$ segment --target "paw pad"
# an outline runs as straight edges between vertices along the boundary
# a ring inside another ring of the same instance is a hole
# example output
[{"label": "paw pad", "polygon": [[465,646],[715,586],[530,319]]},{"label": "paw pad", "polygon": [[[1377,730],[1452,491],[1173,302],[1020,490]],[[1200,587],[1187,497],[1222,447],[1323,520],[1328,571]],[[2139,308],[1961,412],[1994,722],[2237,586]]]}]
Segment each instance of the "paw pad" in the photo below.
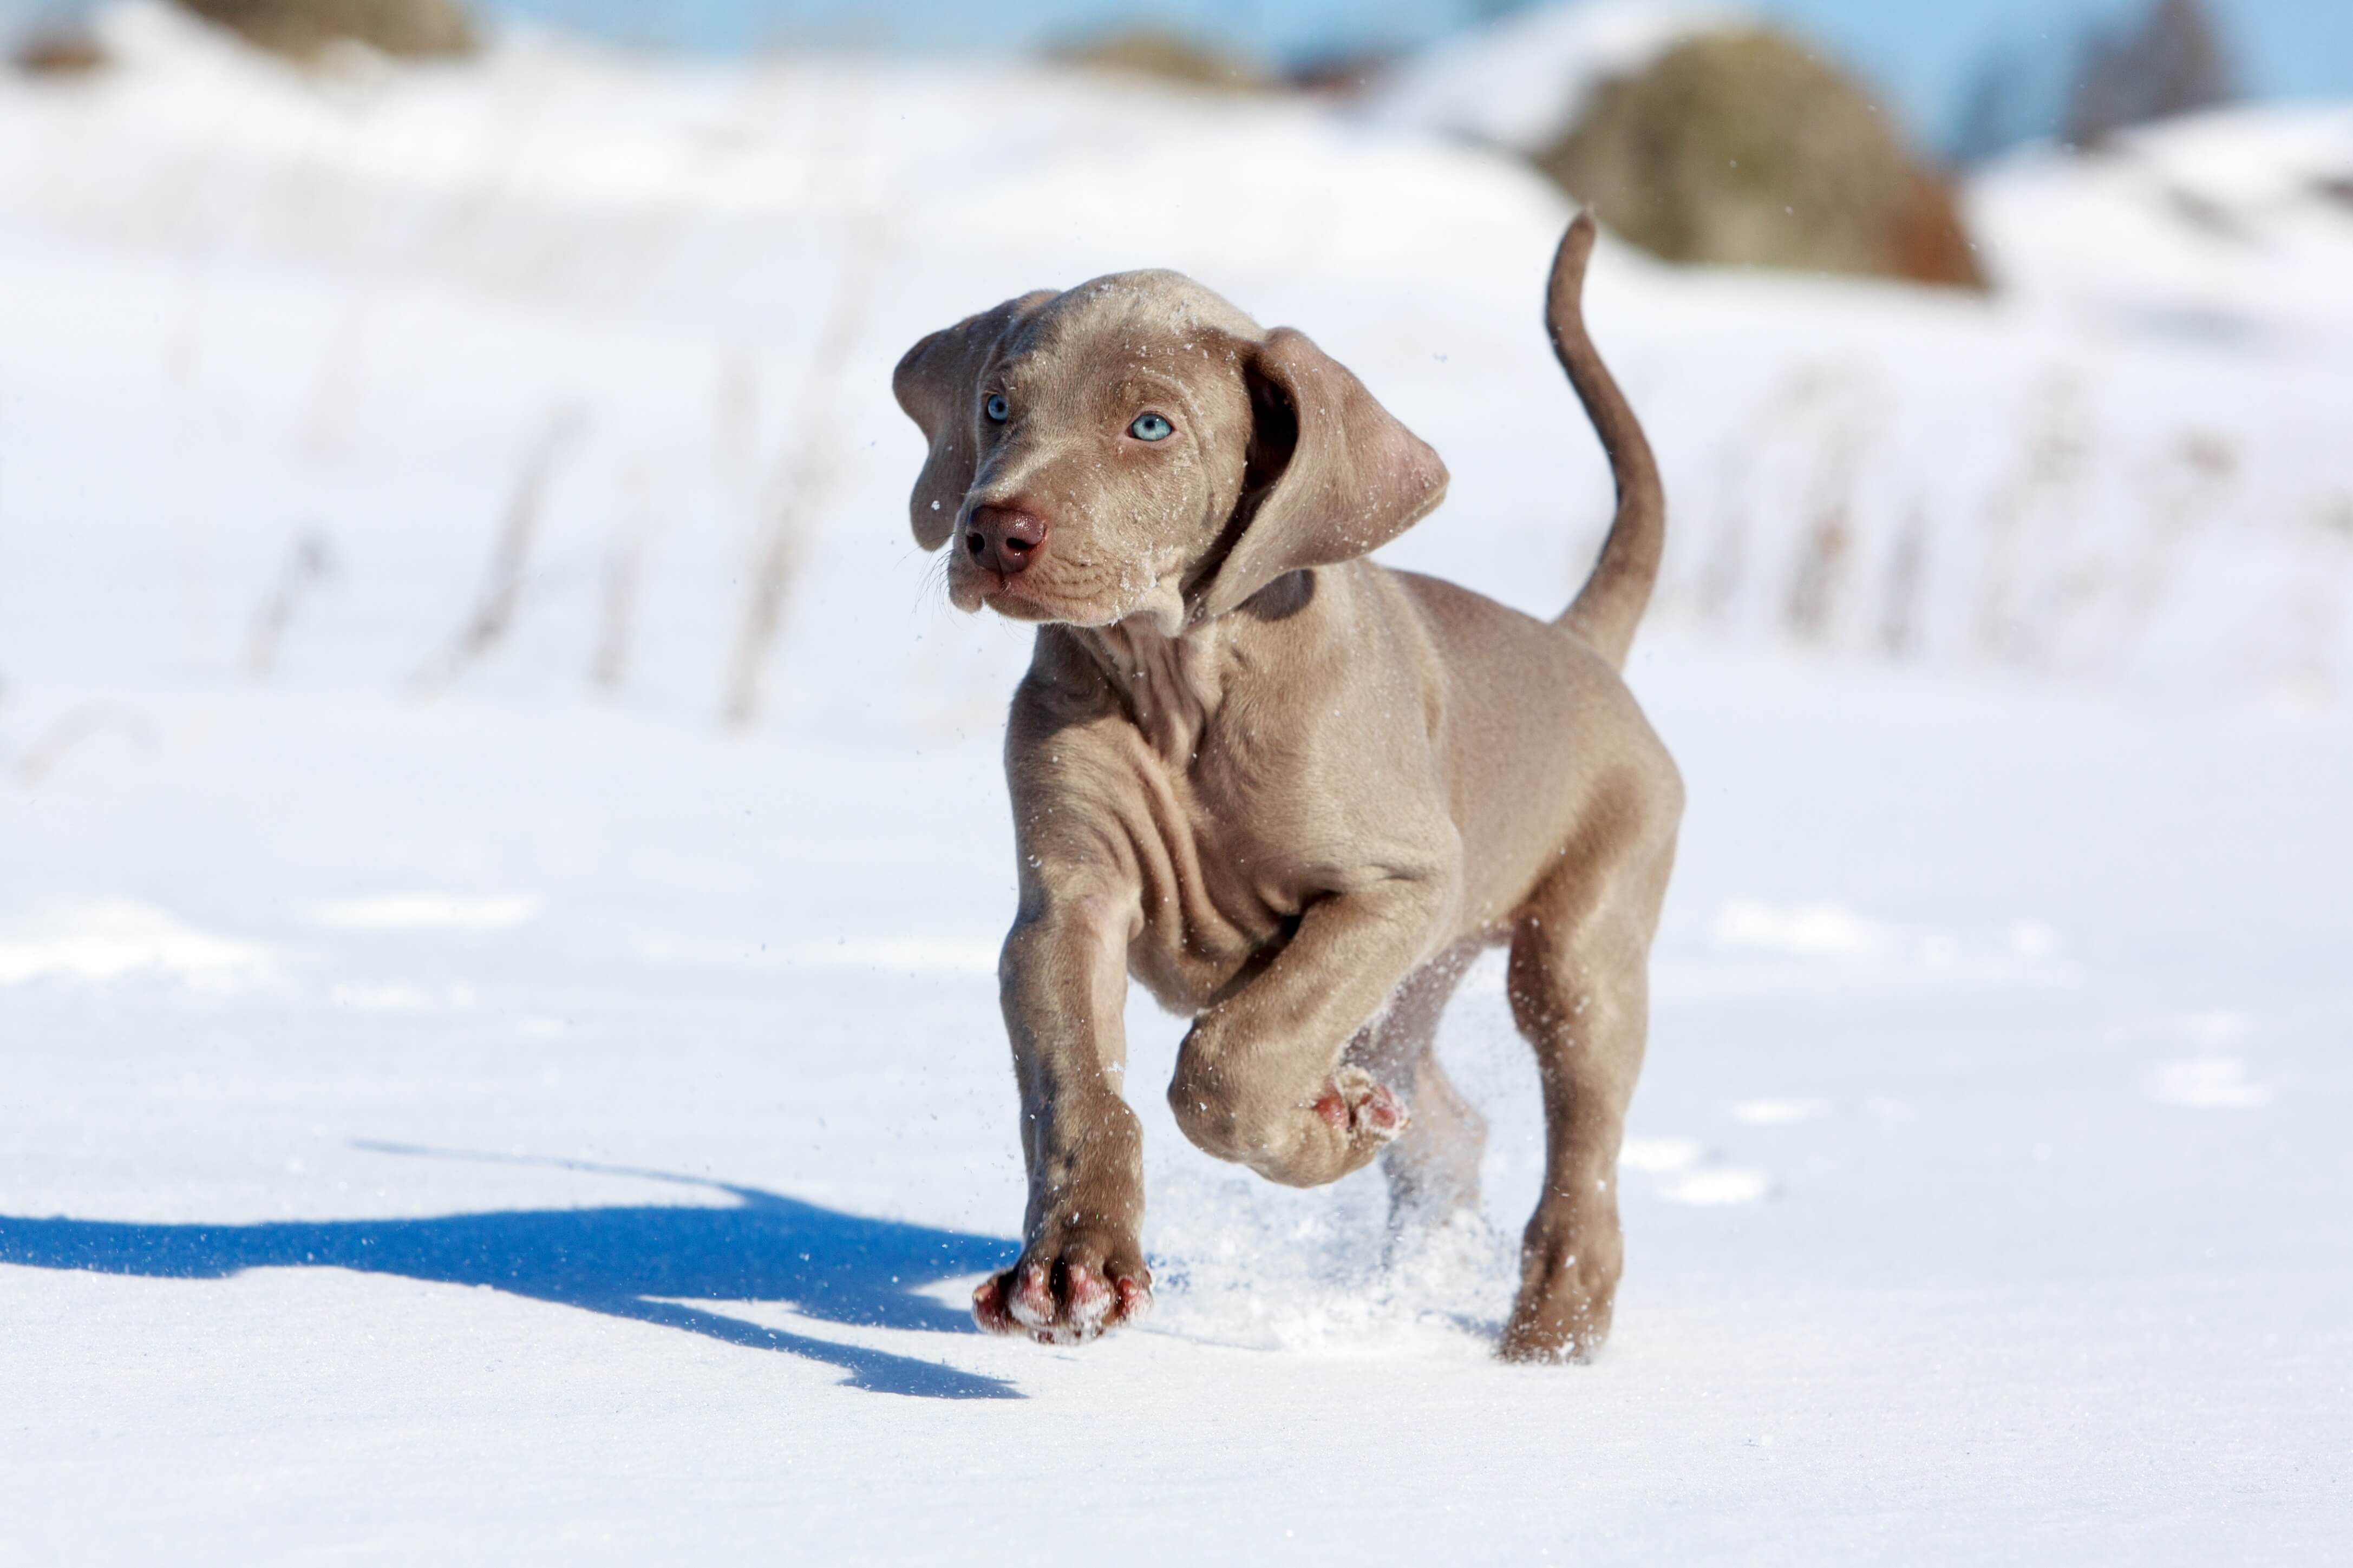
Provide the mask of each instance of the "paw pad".
[{"label": "paw pad", "polygon": [[1077,1345],[1147,1314],[1152,1302],[1148,1280],[1124,1274],[1108,1278],[1098,1268],[1077,1263],[1031,1260],[982,1281],[973,1291],[973,1321],[985,1331],[1006,1335],[1026,1335],[1042,1344]]},{"label": "paw pad", "polygon": [[1355,1136],[1386,1142],[1400,1134],[1409,1123],[1409,1113],[1390,1089],[1359,1068],[1344,1068],[1312,1107],[1317,1115],[1335,1129],[1348,1131]]}]

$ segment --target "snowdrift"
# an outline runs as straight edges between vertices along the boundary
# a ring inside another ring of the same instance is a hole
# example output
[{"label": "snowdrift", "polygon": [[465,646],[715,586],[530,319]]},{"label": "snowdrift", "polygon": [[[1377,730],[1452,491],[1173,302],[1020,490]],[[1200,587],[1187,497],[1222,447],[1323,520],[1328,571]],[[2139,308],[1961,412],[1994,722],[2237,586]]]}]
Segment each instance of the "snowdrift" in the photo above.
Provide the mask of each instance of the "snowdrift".
[{"label": "snowdrift", "polygon": [[2151,136],[2145,159],[2254,237],[2221,237],[2132,161],[2006,164],[1977,192],[2000,295],[1669,269],[1605,243],[1588,312],[1666,466],[1672,559],[1630,677],[1691,784],[1691,812],[1653,973],[1652,1049],[1620,1169],[1631,1266],[1609,1355],[1576,1373],[1492,1365],[1517,1226],[1544,1175],[1534,1077],[1493,965],[1473,972],[1441,1036],[1451,1073],[1492,1120],[1486,1215],[1423,1249],[1387,1254],[1377,1172],[1311,1194],[1271,1188],[1192,1151],[1160,1100],[1182,1025],[1137,1004],[1127,1021],[1162,1303],[1147,1329],[1071,1356],[960,1331],[972,1278],[1008,1255],[1023,1195],[993,971],[1014,868],[997,748],[1026,636],[949,613],[903,520],[921,440],[890,400],[889,367],[918,334],[1025,289],[1173,265],[1331,349],[1449,461],[1451,499],[1388,553],[1549,615],[1581,580],[1610,508],[1606,468],[1543,342],[1540,290],[1567,210],[1516,159],[1298,102],[1208,98],[1042,69],[822,58],[661,63],[517,30],[467,64],[396,66],[348,50],[298,70],[150,5],[106,13],[107,70],[0,83],[0,1035],[12,1117],[0,1152],[0,1553],[81,1562],[447,1559],[935,1561],[1053,1530],[1143,1561],[1534,1560],[1957,1563],[2104,1551],[2146,1563],[2343,1557],[2348,1074],[2345,810],[2353,374],[2334,276],[2333,111],[2261,111]]}]

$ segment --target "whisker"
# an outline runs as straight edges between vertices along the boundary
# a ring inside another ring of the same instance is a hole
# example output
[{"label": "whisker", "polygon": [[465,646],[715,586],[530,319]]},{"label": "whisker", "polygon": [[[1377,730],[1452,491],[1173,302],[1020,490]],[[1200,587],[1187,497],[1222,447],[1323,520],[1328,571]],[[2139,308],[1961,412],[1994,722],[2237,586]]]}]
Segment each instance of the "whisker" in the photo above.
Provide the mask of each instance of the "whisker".
[{"label": "whisker", "polygon": [[913,608],[919,611],[928,607],[934,609],[945,607],[949,558],[945,551],[933,553],[915,588]]}]

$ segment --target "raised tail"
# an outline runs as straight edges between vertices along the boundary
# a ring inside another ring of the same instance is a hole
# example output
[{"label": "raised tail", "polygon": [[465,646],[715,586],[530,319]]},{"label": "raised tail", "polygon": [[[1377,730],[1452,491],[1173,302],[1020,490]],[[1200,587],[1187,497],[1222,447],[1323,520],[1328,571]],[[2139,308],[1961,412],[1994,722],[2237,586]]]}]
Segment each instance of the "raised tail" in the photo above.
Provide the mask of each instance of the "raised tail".
[{"label": "raised tail", "polygon": [[1582,284],[1598,230],[1589,210],[1576,217],[1556,251],[1548,287],[1546,321],[1553,347],[1599,437],[1610,462],[1618,500],[1617,512],[1589,577],[1558,621],[1620,668],[1660,571],[1663,546],[1664,499],[1656,462],[1639,422],[1586,332],[1581,309]]}]

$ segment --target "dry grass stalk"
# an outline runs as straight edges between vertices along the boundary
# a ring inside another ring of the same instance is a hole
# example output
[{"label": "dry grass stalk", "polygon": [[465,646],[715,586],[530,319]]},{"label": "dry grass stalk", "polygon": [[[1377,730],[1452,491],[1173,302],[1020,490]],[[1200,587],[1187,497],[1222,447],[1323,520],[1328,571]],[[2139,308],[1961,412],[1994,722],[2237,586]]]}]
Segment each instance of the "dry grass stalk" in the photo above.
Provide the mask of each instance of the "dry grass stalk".
[{"label": "dry grass stalk", "polygon": [[871,213],[851,229],[839,282],[797,403],[797,440],[788,446],[765,488],[761,505],[764,525],[754,550],[750,592],[728,665],[723,707],[724,722],[738,729],[755,722],[762,709],[765,669],[804,552],[804,540],[839,475],[839,410],[848,403],[839,388],[864,327],[883,247],[882,219]]},{"label": "dry grass stalk", "polygon": [[1844,366],[1817,364],[1801,366],[1778,382],[1748,421],[1717,451],[1717,517],[1696,571],[1695,608],[1703,622],[1721,626],[1732,619],[1747,578],[1757,499],[1774,458],[1787,447],[1790,430],[1842,391],[1859,385],[1861,378]]},{"label": "dry grass stalk", "polygon": [[2136,466],[2130,477],[2141,495],[2140,536],[2119,562],[2116,613],[2105,650],[2105,661],[2111,669],[2120,669],[2141,640],[2178,573],[2181,553],[2199,523],[2211,516],[2243,468],[2237,447],[2228,437],[2208,431],[2178,431],[2154,460]]},{"label": "dry grass stalk", "polygon": [[2258,672],[2273,688],[2319,702],[2332,701],[2342,685],[2337,652],[2353,628],[2353,489],[2339,489],[2313,498],[2307,504],[2296,542],[2304,559],[2287,588],[2284,605],[2264,632],[2273,647],[2258,658]]},{"label": "dry grass stalk", "polygon": [[1930,521],[1926,506],[1915,499],[1893,545],[1889,558],[1878,633],[1879,647],[1888,658],[1900,659],[1915,656],[1924,645]]},{"label": "dry grass stalk", "polygon": [[272,587],[258,607],[248,633],[245,660],[246,672],[256,680],[266,679],[273,672],[284,636],[307,593],[332,581],[335,572],[335,558],[331,542],[320,529],[304,529],[299,532]]},{"label": "dry grass stalk", "polygon": [[[2089,510],[2082,502],[2096,447],[2078,381],[2064,374],[2053,377],[2035,400],[2016,464],[1989,495],[1978,517],[1982,552],[1972,612],[1973,639],[1979,651],[1989,657],[2037,668],[2047,668],[2055,634],[2055,617],[2072,593],[2058,569],[2036,570],[2058,555],[2068,528]],[[2040,511],[2051,525],[2033,534],[2024,525]]]},{"label": "dry grass stalk", "polygon": [[445,689],[502,638],[511,626],[516,612],[546,490],[559,457],[585,422],[577,410],[566,410],[554,416],[527,455],[510,498],[488,573],[473,609],[448,645],[420,666],[409,683],[412,692],[427,696]]},{"label": "dry grass stalk", "polygon": [[1820,511],[1804,539],[1784,613],[1789,631],[1801,641],[1821,641],[1827,637],[1833,622],[1853,544],[1851,509],[1841,500]]},{"label": "dry grass stalk", "polygon": [[15,760],[12,770],[20,784],[32,788],[46,780],[69,753],[87,741],[107,733],[117,733],[142,750],[153,750],[155,737],[152,725],[141,713],[118,704],[100,702],[79,705],[64,712]]},{"label": "dry grass stalk", "polygon": [[606,696],[617,695],[625,683],[634,642],[636,615],[643,576],[649,506],[645,476],[641,470],[632,470],[626,480],[628,516],[607,547],[600,582],[598,631],[590,670],[590,684]]},{"label": "dry grass stalk", "polygon": [[607,696],[617,695],[625,683],[633,640],[635,613],[642,572],[643,546],[641,539],[634,536],[615,540],[608,547],[602,570],[598,636],[590,672],[591,685]]},{"label": "dry grass stalk", "polygon": [[1802,540],[1785,608],[1787,627],[1800,640],[1819,642],[1829,637],[1836,625],[1855,549],[1855,488],[1867,442],[1863,411],[1851,405],[1843,418],[1825,432],[1819,452],[1809,509],[1811,519]]}]

